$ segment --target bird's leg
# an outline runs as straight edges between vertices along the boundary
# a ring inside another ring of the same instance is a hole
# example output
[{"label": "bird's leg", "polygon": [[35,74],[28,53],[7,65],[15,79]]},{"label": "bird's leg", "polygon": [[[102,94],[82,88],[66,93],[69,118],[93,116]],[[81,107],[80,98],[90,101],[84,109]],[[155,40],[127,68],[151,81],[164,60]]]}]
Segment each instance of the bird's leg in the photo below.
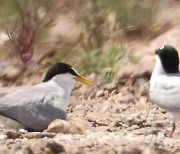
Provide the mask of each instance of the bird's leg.
[{"label": "bird's leg", "polygon": [[173,134],[176,128],[175,122],[173,122],[172,129],[168,134],[169,139],[170,138],[173,138]]}]

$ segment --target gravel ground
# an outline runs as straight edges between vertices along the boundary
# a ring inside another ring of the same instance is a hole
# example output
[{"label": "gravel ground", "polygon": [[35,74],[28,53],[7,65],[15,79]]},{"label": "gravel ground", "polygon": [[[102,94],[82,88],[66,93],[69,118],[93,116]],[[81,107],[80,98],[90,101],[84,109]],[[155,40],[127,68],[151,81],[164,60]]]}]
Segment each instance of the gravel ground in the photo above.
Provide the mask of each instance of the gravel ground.
[{"label": "gravel ground", "polygon": [[[83,124],[84,121],[89,124],[87,130],[82,133],[75,134],[70,132],[66,134],[61,133],[39,132],[27,132],[21,129],[19,132],[8,130],[0,130],[0,153],[6,153],[19,154],[24,153],[29,154],[44,153],[48,154],[59,153],[77,154],[82,153],[82,154],[93,153],[112,154],[116,153],[125,154],[140,154],[180,153],[179,144],[180,141],[179,136],[180,132],[178,127],[173,138],[166,137],[167,132],[171,129],[171,123],[172,123],[170,114],[160,109],[155,105],[150,102],[147,102],[147,98],[148,86],[146,85],[128,87],[107,85],[102,88],[94,90],[92,95],[92,89],[82,86],[74,91],[68,113],[69,121],[73,121],[73,119],[81,119]],[[87,89],[87,93],[83,94],[80,92],[85,88]]]}]

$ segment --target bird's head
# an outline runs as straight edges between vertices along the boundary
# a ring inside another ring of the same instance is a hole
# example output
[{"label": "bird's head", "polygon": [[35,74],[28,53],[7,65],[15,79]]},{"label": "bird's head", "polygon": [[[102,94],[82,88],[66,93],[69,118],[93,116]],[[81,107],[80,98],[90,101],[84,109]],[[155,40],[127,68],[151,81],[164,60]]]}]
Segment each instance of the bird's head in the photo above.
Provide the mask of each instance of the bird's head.
[{"label": "bird's head", "polygon": [[59,63],[61,62],[57,63],[51,66],[48,70],[44,78],[43,82],[46,82],[52,79],[55,79],[59,81],[57,82],[75,83],[73,82],[78,81],[87,85],[91,85],[94,86],[93,82],[87,78],[82,76],[71,66],[65,63]]},{"label": "bird's head", "polygon": [[155,53],[157,55],[156,58],[156,63],[160,63],[159,62],[161,63],[163,68],[166,73],[175,73],[179,72],[179,58],[177,50],[173,47],[169,45],[167,45],[163,46],[163,47],[156,50]]}]

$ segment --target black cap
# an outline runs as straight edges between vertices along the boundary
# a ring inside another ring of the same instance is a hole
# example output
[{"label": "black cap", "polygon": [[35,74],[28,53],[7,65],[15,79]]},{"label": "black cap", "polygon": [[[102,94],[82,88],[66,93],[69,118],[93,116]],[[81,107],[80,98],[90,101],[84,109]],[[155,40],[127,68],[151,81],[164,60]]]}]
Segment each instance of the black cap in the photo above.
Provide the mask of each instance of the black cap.
[{"label": "black cap", "polygon": [[59,63],[61,62],[57,63],[51,66],[48,70],[44,78],[43,82],[46,82],[50,80],[55,76],[59,74],[68,73],[72,74],[74,76],[79,76],[79,75],[75,69],[71,66],[65,63]]},{"label": "black cap", "polygon": [[162,65],[164,69],[167,73],[175,73],[179,72],[179,58],[177,50],[173,47],[169,45],[165,45],[165,46],[161,48],[156,50],[155,52],[158,56],[159,55]]}]

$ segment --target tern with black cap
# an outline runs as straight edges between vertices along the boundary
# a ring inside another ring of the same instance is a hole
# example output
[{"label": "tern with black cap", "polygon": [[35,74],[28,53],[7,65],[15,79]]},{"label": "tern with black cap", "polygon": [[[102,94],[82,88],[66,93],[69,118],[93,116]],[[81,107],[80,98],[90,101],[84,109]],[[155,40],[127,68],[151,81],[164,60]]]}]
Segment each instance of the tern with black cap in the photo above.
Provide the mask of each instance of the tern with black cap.
[{"label": "tern with black cap", "polygon": [[36,131],[41,131],[47,128],[50,122],[51,122],[55,119],[66,119],[67,114],[66,113],[69,104],[71,92],[74,87],[76,81],[79,81],[85,84],[90,85],[94,85],[92,81],[82,76],[71,66],[67,64],[63,63],[57,63],[50,67],[45,76],[43,82],[33,86],[7,92],[0,93],[0,115],[2,115],[12,119],[22,124],[26,127],[32,129]]},{"label": "tern with black cap", "polygon": [[156,53],[156,62],[150,81],[150,99],[155,103],[161,108],[168,111],[172,114],[173,120],[173,125],[172,129],[167,136],[172,137],[175,130],[175,122],[179,120],[180,120],[180,81],[179,62],[179,58],[177,50],[173,47],[169,45],[166,45],[161,48],[156,50],[155,55]]}]

